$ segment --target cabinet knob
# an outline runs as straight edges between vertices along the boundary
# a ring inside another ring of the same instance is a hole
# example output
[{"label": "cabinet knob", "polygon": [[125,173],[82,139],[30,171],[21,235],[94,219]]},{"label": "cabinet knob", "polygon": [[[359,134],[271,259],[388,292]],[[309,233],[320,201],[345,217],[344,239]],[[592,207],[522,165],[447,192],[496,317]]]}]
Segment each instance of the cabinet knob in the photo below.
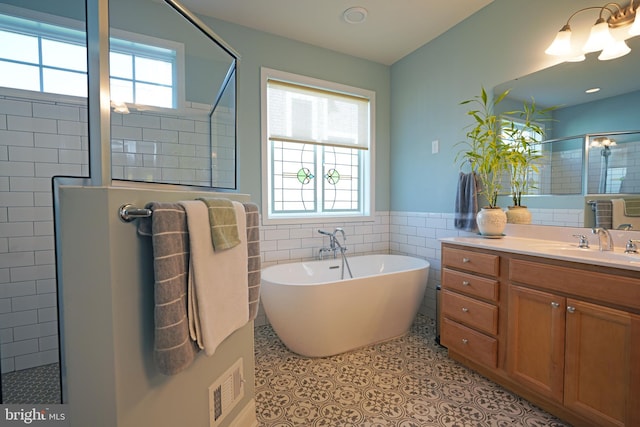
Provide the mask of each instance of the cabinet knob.
[{"label": "cabinet knob", "polygon": [[468,313],[467,312],[469,311],[468,308],[464,307],[462,308],[462,312]]},{"label": "cabinet knob", "polygon": [[575,313],[576,309],[575,307],[571,306],[567,306],[567,311],[570,313]]},{"label": "cabinet knob", "polygon": [[466,345],[467,343],[468,345],[468,339],[464,338],[462,339],[462,343]]},{"label": "cabinet knob", "polygon": [[559,307],[559,303],[555,302],[551,302],[551,306],[554,308],[558,308]]},{"label": "cabinet knob", "polygon": [[462,259],[463,264],[464,263],[469,263],[470,261],[470,259],[465,257]]},{"label": "cabinet knob", "polygon": [[465,286],[469,286],[470,284],[470,282],[465,280],[465,281],[462,282],[462,285]]}]

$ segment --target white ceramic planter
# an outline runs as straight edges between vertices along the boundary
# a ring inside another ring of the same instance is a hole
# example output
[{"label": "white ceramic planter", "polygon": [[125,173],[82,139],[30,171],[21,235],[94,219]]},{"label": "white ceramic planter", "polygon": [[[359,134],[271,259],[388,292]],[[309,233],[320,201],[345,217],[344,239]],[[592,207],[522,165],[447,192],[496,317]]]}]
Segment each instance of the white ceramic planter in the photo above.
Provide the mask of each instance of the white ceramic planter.
[{"label": "white ceramic planter", "polygon": [[502,236],[507,222],[507,217],[504,211],[500,208],[496,207],[497,208],[482,208],[476,217],[478,228],[481,235],[491,237]]},{"label": "white ceramic planter", "polygon": [[530,224],[532,217],[531,213],[526,206],[509,206],[506,212],[507,222],[511,224]]}]

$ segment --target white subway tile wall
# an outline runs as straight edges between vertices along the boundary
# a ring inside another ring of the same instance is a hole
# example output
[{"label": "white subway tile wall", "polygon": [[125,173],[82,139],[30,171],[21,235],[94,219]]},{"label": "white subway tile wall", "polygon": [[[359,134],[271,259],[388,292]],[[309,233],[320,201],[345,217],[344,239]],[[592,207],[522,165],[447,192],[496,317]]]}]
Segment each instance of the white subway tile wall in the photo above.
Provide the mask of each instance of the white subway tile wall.
[{"label": "white subway tile wall", "polygon": [[[0,88],[0,342],[1,372],[8,372],[51,363],[58,360],[57,307],[51,179],[54,175],[88,176],[88,119],[85,99]],[[112,115],[113,178],[152,180],[170,179],[181,183],[210,186],[212,155],[209,146],[209,106],[189,104],[175,117],[162,116],[151,111]],[[223,133],[216,138],[220,147],[216,153],[218,165],[234,160],[233,125],[229,124],[230,113],[216,115],[215,130]],[[228,167],[215,177],[221,186],[233,185],[234,170]]]}]

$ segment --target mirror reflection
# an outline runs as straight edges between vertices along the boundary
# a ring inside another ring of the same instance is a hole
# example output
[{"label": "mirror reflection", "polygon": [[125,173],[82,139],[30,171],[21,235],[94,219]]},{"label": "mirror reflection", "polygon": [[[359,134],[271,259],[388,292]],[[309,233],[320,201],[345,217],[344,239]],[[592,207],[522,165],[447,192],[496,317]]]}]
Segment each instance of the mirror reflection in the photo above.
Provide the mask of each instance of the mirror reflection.
[{"label": "mirror reflection", "polygon": [[[544,157],[540,164],[539,186],[529,194],[548,195],[577,194],[633,194],[640,193],[637,168],[640,146],[639,124],[633,106],[640,104],[640,82],[634,74],[640,65],[640,55],[629,55],[610,61],[598,61],[596,55],[588,55],[584,62],[565,62],[523,77],[496,86],[494,93],[498,94],[510,88],[508,108],[516,108],[523,102],[533,99],[541,107],[557,106],[550,127],[546,129],[547,140],[539,146]],[[628,40],[631,49],[640,49],[640,39]],[[563,208],[562,197],[553,202],[554,207]]]},{"label": "mirror reflection", "polygon": [[168,4],[150,0],[110,0],[110,54],[112,121],[112,174],[114,179],[235,189],[235,70],[237,57],[224,45],[216,42],[208,28],[197,28],[192,21],[181,16]]}]

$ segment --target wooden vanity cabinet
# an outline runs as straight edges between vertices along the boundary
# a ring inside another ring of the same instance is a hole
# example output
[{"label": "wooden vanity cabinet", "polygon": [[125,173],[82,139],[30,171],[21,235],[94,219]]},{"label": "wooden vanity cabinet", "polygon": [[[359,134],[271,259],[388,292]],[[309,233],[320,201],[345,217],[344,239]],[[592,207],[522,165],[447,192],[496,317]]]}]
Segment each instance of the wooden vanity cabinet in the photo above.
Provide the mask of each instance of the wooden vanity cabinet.
[{"label": "wooden vanity cabinet", "polygon": [[463,357],[492,368],[497,368],[498,358],[499,282],[497,278],[499,274],[499,256],[465,249],[448,248],[443,248],[442,257],[443,266],[441,283],[442,287],[441,299],[441,343],[451,351],[459,354]]},{"label": "wooden vanity cabinet", "polygon": [[[631,426],[640,425],[638,410],[640,385],[638,373],[640,338],[640,316],[632,312],[640,303],[640,280],[595,272],[587,272],[563,266],[532,262],[528,260],[512,259],[510,263],[510,277],[508,307],[507,366],[509,376],[534,391],[559,402],[566,408],[598,426]],[[609,295],[604,299],[624,305],[616,308],[597,297],[603,287]],[[597,302],[586,302],[595,298]]]},{"label": "wooden vanity cabinet", "polygon": [[[587,426],[640,426],[640,273],[611,268],[602,268],[543,258],[447,244],[443,244],[442,286],[443,290],[441,343],[448,347],[450,356],[574,425]],[[474,298],[483,303],[495,306],[500,321],[497,330],[487,330],[487,321],[483,317],[479,324],[456,317],[456,301],[461,297]],[[494,275],[485,271],[480,274],[451,262],[451,255],[457,259],[467,251],[499,259],[487,258],[497,266]],[[464,328],[489,340],[494,340],[495,347],[488,347],[479,353],[466,351],[467,345],[458,342],[466,337],[459,334],[459,328]],[[470,286],[461,284],[465,279],[487,281],[495,284],[497,290],[490,296],[485,289],[480,296],[465,291]],[[456,298],[447,298],[445,292],[455,294]]]}]

